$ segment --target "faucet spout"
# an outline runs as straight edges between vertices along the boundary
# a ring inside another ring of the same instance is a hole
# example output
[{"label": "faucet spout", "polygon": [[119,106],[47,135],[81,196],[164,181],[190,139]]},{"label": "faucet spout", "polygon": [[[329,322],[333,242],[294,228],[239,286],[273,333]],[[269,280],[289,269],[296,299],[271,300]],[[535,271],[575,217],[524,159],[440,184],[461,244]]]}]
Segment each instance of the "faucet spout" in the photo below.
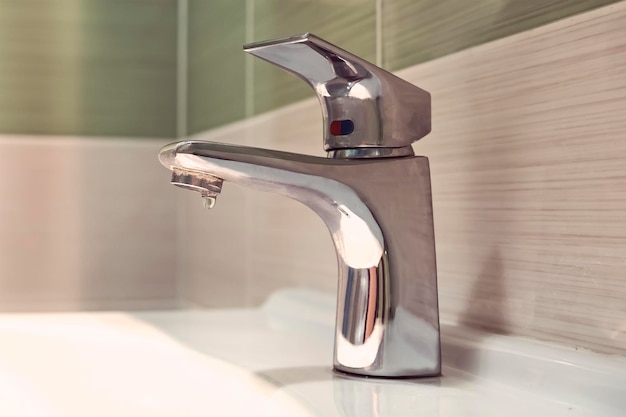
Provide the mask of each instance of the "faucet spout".
[{"label": "faucet spout", "polygon": [[[180,177],[186,176],[185,184],[197,184],[210,178],[209,186],[224,181],[283,195],[301,202],[318,214],[329,229],[337,253],[339,276],[334,366],[338,371],[371,376],[398,377],[439,375],[440,371],[439,328],[434,243],[428,160],[424,157],[409,156],[398,158],[350,159],[332,159],[254,148],[199,141],[186,141],[164,146],[159,156],[161,163]],[[195,190],[203,192],[206,186]]]}]

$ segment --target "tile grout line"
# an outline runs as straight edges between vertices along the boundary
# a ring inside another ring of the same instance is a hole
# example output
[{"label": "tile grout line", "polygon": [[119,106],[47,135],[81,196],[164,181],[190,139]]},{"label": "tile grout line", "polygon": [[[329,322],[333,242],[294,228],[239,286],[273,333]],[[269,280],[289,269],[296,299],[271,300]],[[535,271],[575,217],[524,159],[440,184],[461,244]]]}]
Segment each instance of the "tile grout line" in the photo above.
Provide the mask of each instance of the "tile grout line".
[{"label": "tile grout line", "polygon": [[[182,139],[187,136],[187,129],[188,65],[188,33],[189,29],[188,20],[188,0],[178,0],[177,33],[177,101],[176,106],[177,110],[176,125],[176,129],[177,139]],[[175,214],[176,218],[175,251],[174,287],[176,302],[179,308],[185,303],[184,284],[187,273],[186,263],[187,243],[183,236],[183,232],[187,227],[185,214],[186,208],[186,199],[182,196],[176,199]]]},{"label": "tile grout line", "polygon": [[176,122],[176,134],[179,139],[184,138],[187,134],[187,92],[188,82],[187,78],[188,62],[188,0],[178,0],[177,27],[177,57],[176,61],[177,65],[176,106],[177,111]]},{"label": "tile grout line", "polygon": [[[243,260],[244,286],[242,299],[245,306],[250,305],[251,294],[251,290],[250,280],[252,276],[250,263],[247,255],[251,249],[251,242],[250,233],[252,222],[251,215],[252,211],[248,209],[250,206],[250,197],[247,192],[243,197],[244,213],[243,220],[245,229],[244,240],[243,244],[246,249],[243,255]],[[245,62],[245,117],[249,118],[254,116],[254,59],[246,53]],[[255,42],[255,29],[254,25],[255,19],[255,13],[254,0],[246,0],[245,9],[245,43]]]},{"label": "tile grout line", "polygon": [[375,33],[376,65],[382,68],[382,0],[376,0],[375,21]]},{"label": "tile grout line", "polygon": [[[251,117],[254,113],[254,74],[253,70],[254,62],[246,53],[245,64],[245,118]],[[255,11],[254,4],[254,0],[246,0],[245,11],[245,31],[244,38],[246,43],[254,42],[254,15]]]}]

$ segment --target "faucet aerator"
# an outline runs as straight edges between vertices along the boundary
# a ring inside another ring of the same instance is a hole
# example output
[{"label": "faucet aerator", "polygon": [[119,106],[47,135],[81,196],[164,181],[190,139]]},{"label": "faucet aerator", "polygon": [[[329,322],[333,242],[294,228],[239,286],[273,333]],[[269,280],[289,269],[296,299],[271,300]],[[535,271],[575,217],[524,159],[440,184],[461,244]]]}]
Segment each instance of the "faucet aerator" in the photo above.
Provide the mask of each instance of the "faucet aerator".
[{"label": "faucet aerator", "polygon": [[201,194],[203,201],[203,206],[208,209],[211,209],[215,206],[217,197],[221,192],[223,181],[222,179],[209,174],[182,170],[178,168],[172,169],[171,184],[175,185],[184,189],[198,192]]}]

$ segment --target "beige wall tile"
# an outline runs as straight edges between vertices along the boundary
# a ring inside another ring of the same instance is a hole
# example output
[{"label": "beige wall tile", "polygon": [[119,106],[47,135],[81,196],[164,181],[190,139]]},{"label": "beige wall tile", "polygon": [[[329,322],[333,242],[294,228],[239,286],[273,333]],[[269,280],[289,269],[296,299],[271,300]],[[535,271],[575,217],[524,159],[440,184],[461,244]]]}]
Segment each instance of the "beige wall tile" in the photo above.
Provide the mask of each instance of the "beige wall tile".
[{"label": "beige wall tile", "polygon": [[626,181],[625,109],[626,103],[626,3],[622,3],[408,69],[399,74],[433,94],[433,133],[414,148],[431,159],[442,316],[446,318],[487,329],[555,340],[607,352],[624,352],[626,345],[626,228],[624,188]]},{"label": "beige wall tile", "polygon": [[210,306],[215,308],[241,306],[246,304],[247,289],[246,285],[247,267],[245,257],[247,253],[247,224],[246,215],[247,211],[245,190],[231,184],[224,184],[223,191],[219,197],[216,206],[209,211],[203,207],[199,195],[185,190],[176,190],[179,201],[178,258],[178,291],[181,299],[194,305]]},{"label": "beige wall tile", "polygon": [[140,140],[11,136],[2,136],[0,140],[0,193],[3,201],[0,205],[0,311],[14,311],[168,307],[176,306],[176,249],[175,194],[169,184],[167,171],[161,167],[156,158],[159,148],[167,142],[160,140]]}]

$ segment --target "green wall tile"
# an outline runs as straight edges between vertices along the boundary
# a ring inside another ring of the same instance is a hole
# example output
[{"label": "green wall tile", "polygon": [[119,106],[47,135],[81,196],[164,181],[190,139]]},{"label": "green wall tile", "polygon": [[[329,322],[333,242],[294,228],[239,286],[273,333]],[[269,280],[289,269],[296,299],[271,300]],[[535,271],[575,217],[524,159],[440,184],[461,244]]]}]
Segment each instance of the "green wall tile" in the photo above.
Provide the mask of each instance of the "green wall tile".
[{"label": "green wall tile", "polygon": [[539,26],[561,18],[615,2],[615,0],[478,0],[473,1],[457,0],[384,0],[382,4],[382,42],[383,64],[386,69],[395,70],[446,55],[463,49]]},{"label": "green wall tile", "polygon": [[27,0],[0,0],[0,133],[174,137],[176,129],[176,64],[177,0]]},{"label": "green wall tile", "polygon": [[[376,55],[376,46],[375,27],[376,17],[374,0],[354,0],[339,2],[333,2],[314,0],[256,0],[254,3],[253,40],[258,41],[289,36],[300,33],[311,32],[325,39],[374,63]],[[314,96],[312,90],[302,81],[274,66],[254,58],[252,58],[253,78],[253,112],[256,114],[271,110],[301,99]]]},{"label": "green wall tile", "polygon": [[187,108],[189,133],[196,133],[214,127],[241,119],[245,117],[245,56],[242,47],[245,42],[245,34],[246,0],[189,0],[188,63],[188,101]]}]

